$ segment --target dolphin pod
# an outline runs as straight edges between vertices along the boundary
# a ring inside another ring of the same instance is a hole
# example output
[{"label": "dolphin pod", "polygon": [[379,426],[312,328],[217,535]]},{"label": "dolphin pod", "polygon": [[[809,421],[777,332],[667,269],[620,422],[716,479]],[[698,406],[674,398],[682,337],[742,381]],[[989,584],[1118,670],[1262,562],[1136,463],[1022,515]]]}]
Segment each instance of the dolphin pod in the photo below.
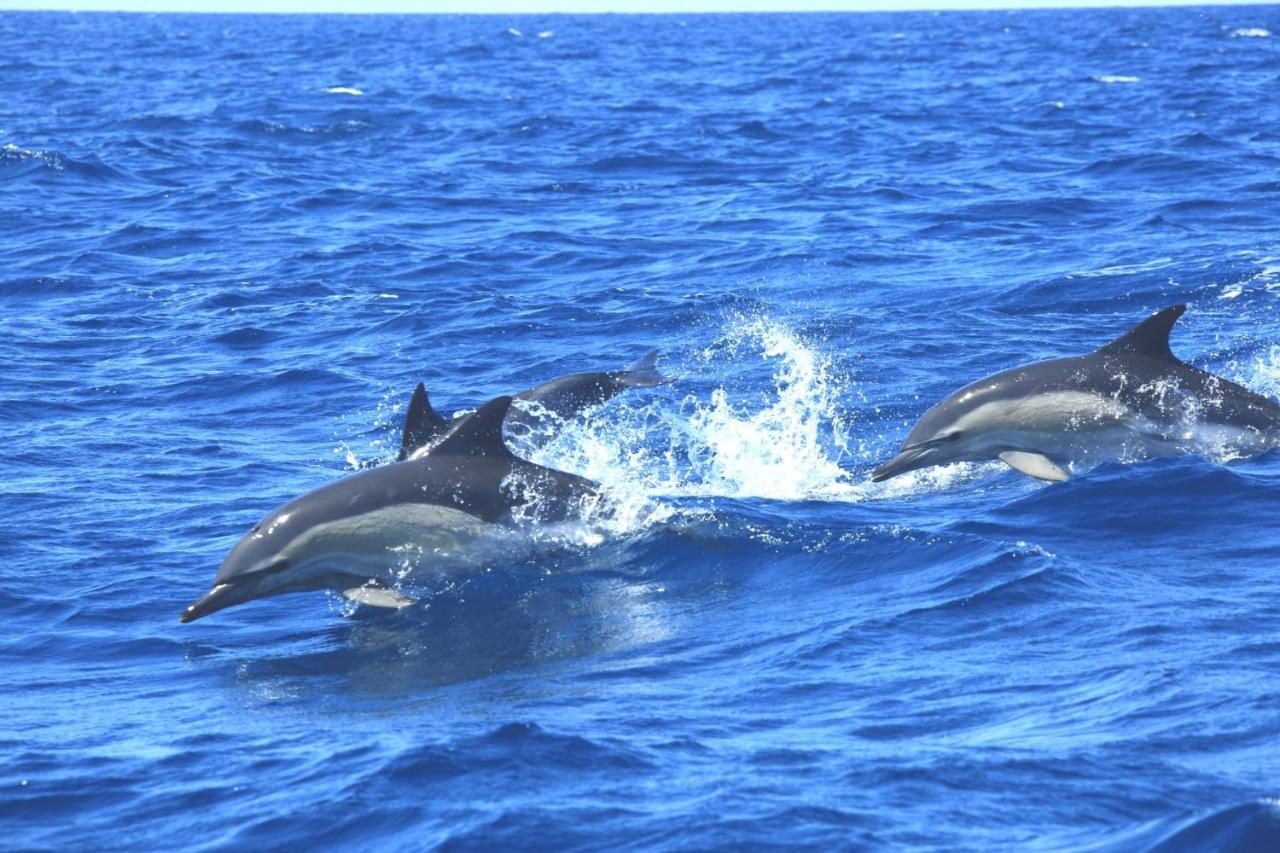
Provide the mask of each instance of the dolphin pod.
[{"label": "dolphin pod", "polygon": [[[217,571],[210,589],[180,614],[184,624],[233,605],[291,592],[331,588],[356,603],[398,609],[414,602],[390,585],[402,552],[407,548],[433,552],[465,549],[491,529],[516,520],[551,523],[580,518],[584,511],[602,509],[596,483],[518,458],[505,443],[502,430],[514,420],[531,428],[548,415],[563,422],[631,387],[655,386],[668,381],[656,371],[657,351],[651,351],[625,371],[571,374],[513,395],[495,398],[474,412],[449,421],[433,412],[421,383],[416,388],[406,416],[398,461],[345,477],[296,498],[263,519],[233,547]],[[519,412],[512,404],[517,399],[531,404],[529,411]]]},{"label": "dolphin pod", "polygon": [[556,522],[574,517],[599,498],[596,483],[523,460],[509,452],[501,433],[512,397],[496,398],[460,420],[429,452],[416,458],[367,470],[336,480],[287,503],[264,518],[232,548],[216,574],[210,589],[181,613],[181,621],[188,622],[233,605],[289,592],[331,588],[360,603],[396,609],[414,603],[387,583],[396,566],[395,548],[414,544],[429,551],[441,547],[463,547],[483,534],[485,526],[509,520],[513,511],[524,507],[539,522]]},{"label": "dolphin pod", "polygon": [[1161,310],[1093,353],[1018,366],[983,378],[956,391],[923,414],[896,455],[872,472],[872,480],[879,482],[914,470],[961,461],[1001,460],[1019,472],[1043,481],[1063,481],[1074,471],[1105,461],[1130,461],[1161,456],[1228,452],[1242,457],[1280,446],[1280,405],[1230,381],[1184,363],[1173,354],[1168,341],[1172,327],[1187,308],[1181,304]]},{"label": "dolphin pod", "polygon": [[[448,421],[432,409],[423,384],[417,385],[407,413],[398,461],[344,477],[297,498],[268,515],[235,545],[222,563],[209,590],[180,614],[184,623],[237,604],[289,592],[331,588],[357,603],[399,609],[414,601],[392,586],[399,551],[409,546],[423,553],[465,549],[492,530],[522,519],[541,524],[574,520],[604,505],[595,482],[520,459],[504,442],[503,426],[524,429],[526,441],[546,435],[546,420],[566,420],[628,388],[662,384],[668,381],[656,371],[656,350],[623,371],[572,374],[488,403],[472,413]],[[1000,460],[1023,474],[1044,481],[1060,481],[1097,463],[1192,453],[1250,455],[1280,446],[1280,405],[1237,384],[1182,362],[1169,349],[1170,331],[1187,306],[1177,305],[1161,310],[1092,353],[1022,365],[984,377],[952,393],[922,415],[895,456],[870,474],[877,483],[915,470],[962,461]]]}]

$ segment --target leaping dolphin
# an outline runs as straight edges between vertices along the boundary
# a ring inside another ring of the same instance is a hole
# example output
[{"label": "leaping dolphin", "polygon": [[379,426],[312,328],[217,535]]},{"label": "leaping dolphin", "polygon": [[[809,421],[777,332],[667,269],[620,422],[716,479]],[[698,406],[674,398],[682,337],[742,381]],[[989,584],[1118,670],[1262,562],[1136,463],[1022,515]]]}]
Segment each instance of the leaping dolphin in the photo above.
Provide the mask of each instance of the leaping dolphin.
[{"label": "leaping dolphin", "polygon": [[[601,404],[629,388],[658,386],[669,380],[656,369],[658,350],[652,350],[624,370],[619,371],[575,373],[557,378],[513,395],[517,404],[510,409],[506,420],[507,426],[526,441],[539,435],[539,425],[548,416],[560,422],[570,420],[589,407]],[[419,383],[414,390],[406,414],[401,445],[397,461],[403,461],[422,451],[457,423],[458,419],[451,421],[438,414],[431,406],[424,384]]]},{"label": "leaping dolphin", "polygon": [[438,549],[464,548],[494,523],[512,521],[515,514],[536,522],[557,522],[577,517],[599,500],[594,482],[517,458],[503,443],[502,426],[513,398],[499,397],[459,420],[429,452],[413,459],[363,471],[330,483],[293,500],[265,517],[233,547],[219,568],[210,590],[183,611],[180,620],[186,623],[233,605],[278,594],[317,589],[334,589],[357,602],[391,608],[405,607],[413,601],[389,586],[403,548]]},{"label": "leaping dolphin", "polygon": [[1131,460],[1188,453],[1247,456],[1280,446],[1280,405],[1239,385],[1180,361],[1170,350],[1169,337],[1173,325],[1187,308],[1178,304],[1158,312],[1093,353],[1020,366],[988,376],[958,390],[927,411],[911,431],[898,454],[873,472],[871,480],[879,482],[913,470],[956,462],[999,459],[1025,475],[1047,481],[1065,481],[1071,472],[1106,460]]}]

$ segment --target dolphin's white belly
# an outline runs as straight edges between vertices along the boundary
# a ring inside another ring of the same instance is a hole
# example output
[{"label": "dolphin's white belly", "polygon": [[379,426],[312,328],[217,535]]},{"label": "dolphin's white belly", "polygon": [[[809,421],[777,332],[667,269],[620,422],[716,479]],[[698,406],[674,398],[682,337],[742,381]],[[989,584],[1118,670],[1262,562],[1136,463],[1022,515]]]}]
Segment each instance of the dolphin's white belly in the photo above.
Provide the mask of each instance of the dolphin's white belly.
[{"label": "dolphin's white belly", "polygon": [[500,529],[464,511],[438,505],[415,503],[402,503],[316,525],[290,544],[280,555],[297,566],[297,570],[318,576],[345,573],[356,575],[383,576],[406,573],[420,565],[441,566],[471,563],[486,556],[487,549],[476,549],[476,544]]},{"label": "dolphin's white belly", "polygon": [[972,458],[991,458],[1008,449],[1031,451],[1081,469],[1107,461],[1136,461],[1156,457],[1192,453],[1222,460],[1255,454],[1278,444],[1275,436],[1191,418],[1155,420],[1139,413],[1108,396],[1078,391],[1058,391],[1005,401],[994,401],[979,407],[958,420],[955,426],[966,434]]},{"label": "dolphin's white belly", "polygon": [[1104,432],[1122,425],[1134,417],[1133,411],[1109,397],[1083,391],[1057,391],[1018,398],[988,402],[966,413],[955,422],[954,428],[968,435],[1007,433],[1047,434],[1068,431],[1076,433]]}]

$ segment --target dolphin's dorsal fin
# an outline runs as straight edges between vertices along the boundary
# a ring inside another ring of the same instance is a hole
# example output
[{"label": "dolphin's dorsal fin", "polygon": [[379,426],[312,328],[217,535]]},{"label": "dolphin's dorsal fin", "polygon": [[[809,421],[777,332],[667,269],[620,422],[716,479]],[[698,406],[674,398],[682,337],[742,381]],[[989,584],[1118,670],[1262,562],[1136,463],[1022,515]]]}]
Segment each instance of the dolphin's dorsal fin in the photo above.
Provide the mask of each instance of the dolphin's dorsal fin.
[{"label": "dolphin's dorsal fin", "polygon": [[650,351],[627,367],[621,374],[616,374],[617,378],[625,385],[631,387],[649,387],[667,384],[670,380],[657,370],[656,364],[659,351],[655,349]]},{"label": "dolphin's dorsal fin", "polygon": [[429,457],[448,456],[483,456],[499,458],[515,458],[503,440],[502,429],[504,420],[512,401],[511,395],[493,399],[459,421],[430,452]]},{"label": "dolphin's dorsal fin", "polygon": [[1170,349],[1169,338],[1174,323],[1188,309],[1184,303],[1163,309],[1138,324],[1121,336],[1099,349],[1099,352],[1110,353],[1136,354],[1159,360],[1178,362]]},{"label": "dolphin's dorsal fin", "polygon": [[449,423],[431,407],[424,384],[419,382],[414,391],[406,414],[402,436],[402,442],[397,461],[404,461],[416,450],[427,444],[446,430]]}]

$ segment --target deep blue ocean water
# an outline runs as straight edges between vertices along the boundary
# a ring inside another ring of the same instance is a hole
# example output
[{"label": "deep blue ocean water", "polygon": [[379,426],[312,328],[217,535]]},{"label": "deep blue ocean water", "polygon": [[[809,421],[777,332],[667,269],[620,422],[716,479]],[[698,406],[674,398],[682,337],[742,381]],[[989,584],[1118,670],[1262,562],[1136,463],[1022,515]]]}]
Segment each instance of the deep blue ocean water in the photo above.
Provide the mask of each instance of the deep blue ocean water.
[{"label": "deep blue ocean water", "polygon": [[[9,449],[0,483],[0,847],[106,849],[254,847],[829,847],[1280,849],[1280,786],[1280,457],[1111,464],[1061,485],[1039,485],[998,464],[966,464],[872,485],[867,473],[892,453],[918,414],[946,393],[997,368],[1092,349],[1165,304],[1190,303],[1172,338],[1179,355],[1276,398],[1280,385],[1280,7],[916,14],[642,17],[301,17],[0,14],[0,416]],[[266,511],[337,476],[393,457],[405,400],[419,379],[450,414],[569,371],[619,368],[654,346],[674,383],[619,396],[540,452],[540,460],[598,479],[635,512],[608,535],[538,548],[420,588],[421,603],[401,612],[357,610],[322,592],[267,599],[179,626],[178,612],[206,588],[226,550]]]}]

